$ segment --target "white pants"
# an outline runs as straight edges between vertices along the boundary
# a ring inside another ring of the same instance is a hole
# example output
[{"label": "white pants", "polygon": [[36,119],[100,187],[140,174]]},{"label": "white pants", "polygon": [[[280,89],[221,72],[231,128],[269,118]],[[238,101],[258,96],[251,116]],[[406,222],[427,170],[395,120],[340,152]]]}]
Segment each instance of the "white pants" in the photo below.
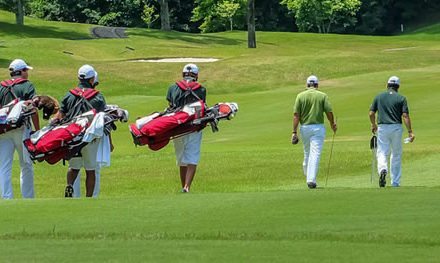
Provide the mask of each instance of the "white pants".
[{"label": "white pants", "polygon": [[[100,192],[100,172],[101,168],[98,165],[95,171],[95,185],[93,193],[93,197],[96,198],[97,198]],[[80,171],[75,181],[74,180],[73,189],[74,187],[73,197],[78,198],[81,196],[81,178],[80,180],[81,175],[81,171]]]},{"label": "white pants", "polygon": [[304,125],[300,126],[300,131],[303,144],[304,148],[303,172],[307,179],[307,183],[311,182],[316,183],[316,179],[318,171],[320,158],[326,132],[324,124],[312,124],[310,125]]},{"label": "white pants", "polygon": [[0,135],[0,186],[2,199],[13,199],[12,177],[12,168],[14,153],[15,149],[18,153],[21,170],[20,177],[20,184],[22,196],[24,198],[34,198],[34,175],[33,164],[23,153],[24,148],[23,141],[23,136],[25,131],[25,128],[15,129]]},{"label": "white pants", "polygon": [[200,130],[199,132],[191,133],[181,137],[174,139],[174,145],[176,157],[177,165],[180,166],[186,166],[189,164],[193,165],[197,165],[199,161],[200,157],[200,152],[202,137],[202,133]]},{"label": "white pants", "polygon": [[379,175],[382,170],[386,170],[388,173],[388,158],[390,155],[390,149],[391,153],[390,161],[391,165],[390,170],[391,184],[394,186],[400,186],[401,170],[402,144],[402,133],[403,129],[401,124],[380,124],[378,127],[378,146],[377,153],[378,171]]}]

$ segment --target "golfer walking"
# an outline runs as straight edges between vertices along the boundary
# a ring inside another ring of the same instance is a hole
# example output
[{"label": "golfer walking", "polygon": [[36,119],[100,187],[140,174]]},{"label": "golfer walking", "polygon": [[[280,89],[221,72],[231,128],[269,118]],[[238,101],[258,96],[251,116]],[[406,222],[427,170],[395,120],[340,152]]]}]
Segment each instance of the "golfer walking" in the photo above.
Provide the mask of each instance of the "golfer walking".
[{"label": "golfer walking", "polygon": [[[78,69],[78,77],[79,83],[77,87],[66,94],[61,103],[60,111],[52,121],[55,122],[64,119],[70,120],[74,117],[86,112],[93,108],[98,112],[104,111],[106,107],[106,102],[104,97],[99,91],[95,90],[95,80],[97,73],[93,67],[89,65],[84,65]],[[99,143],[99,139],[96,139],[82,148],[79,157],[70,158],[69,167],[67,174],[67,185],[65,189],[65,197],[73,197],[74,190],[73,188],[73,184],[76,179],[81,168],[83,167],[86,172],[86,197],[92,197],[95,187],[97,163],[97,155]]]},{"label": "golfer walking", "polygon": [[[34,176],[33,163],[25,153],[23,149],[23,139],[29,136],[31,127],[28,121],[23,127],[6,131],[0,131],[0,186],[2,199],[13,199],[13,191],[11,177],[14,151],[17,151],[21,169],[20,181],[21,191],[23,198],[34,198]],[[6,105],[15,99],[22,101],[31,100],[35,95],[35,89],[33,85],[28,79],[28,71],[34,69],[29,66],[21,59],[16,59],[10,63],[9,68],[11,79],[3,81],[0,87],[0,108]],[[35,130],[39,130],[39,119],[37,111],[31,117]]]},{"label": "golfer walking", "polygon": [[297,131],[299,124],[301,124],[300,131],[304,148],[303,172],[306,177],[306,181],[309,188],[313,189],[317,187],[316,179],[318,171],[320,158],[326,132],[324,124],[324,113],[325,113],[332,129],[336,133],[337,126],[334,120],[334,116],[332,112],[332,108],[327,95],[319,90],[318,92],[319,81],[317,77],[313,75],[308,77],[306,83],[307,89],[297,95],[294,107],[292,144],[297,144],[299,140],[298,138]]},{"label": "golfer walking", "polygon": [[[195,175],[197,166],[200,158],[200,152],[202,137],[202,131],[199,131],[182,136],[174,139],[174,145],[177,164],[179,166],[179,170],[182,188],[182,193],[188,193]],[[199,68],[194,64],[186,64],[182,71],[183,80],[177,82],[169,87],[166,98],[169,103],[169,109],[176,110],[182,109],[184,105],[199,101],[206,102],[206,89],[201,84],[197,82],[198,78]]]},{"label": "golfer walking", "polygon": [[[411,120],[409,115],[409,111],[406,98],[398,93],[400,85],[400,79],[395,76],[391,76],[387,83],[387,91],[378,94],[374,99],[369,111],[372,133],[378,133],[377,156],[377,162],[379,178],[379,187],[385,187],[386,183],[386,177],[388,173],[388,158],[391,152],[390,162],[391,164],[390,170],[391,174],[391,185],[395,187],[400,186],[402,149],[402,118],[408,131],[408,142],[413,142],[415,138],[411,126]],[[376,112],[378,112],[377,125],[376,122]]]}]

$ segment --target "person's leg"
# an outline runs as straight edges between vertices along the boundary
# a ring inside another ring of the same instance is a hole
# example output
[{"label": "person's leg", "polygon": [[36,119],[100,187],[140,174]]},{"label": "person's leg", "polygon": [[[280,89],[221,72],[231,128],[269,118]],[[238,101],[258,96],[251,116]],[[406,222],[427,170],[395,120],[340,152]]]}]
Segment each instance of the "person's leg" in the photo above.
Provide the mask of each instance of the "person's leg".
[{"label": "person's leg", "polygon": [[95,189],[96,180],[97,158],[97,154],[99,143],[100,142],[96,140],[84,147],[81,152],[82,152],[84,164],[84,167],[86,171],[86,197],[92,197]]},{"label": "person's leg", "polygon": [[7,199],[13,199],[13,191],[11,178],[12,174],[12,167],[14,151],[14,144],[12,139],[5,133],[5,134],[0,135],[0,150],[1,148],[0,155],[0,184],[1,194],[2,198]]},{"label": "person's leg", "polygon": [[185,183],[183,187],[185,189],[189,192],[190,190],[191,185],[196,173],[197,165],[192,164],[188,164],[187,169],[185,180]]},{"label": "person's leg", "polygon": [[176,163],[179,167],[179,172],[181,183],[182,189],[184,188],[187,170],[187,166],[182,161],[184,149],[184,143],[185,145],[184,138],[186,136],[182,136],[173,140],[174,150],[175,148]]},{"label": "person's leg", "polygon": [[195,175],[200,158],[200,153],[202,137],[202,132],[198,132],[187,135],[184,139],[185,145],[182,160],[183,163],[187,164],[185,182],[183,189],[184,191],[189,192]]},{"label": "person's leg", "polygon": [[319,163],[325,136],[325,127],[322,125],[314,125],[315,126],[313,129],[313,134],[310,138],[310,153],[307,174],[307,183],[312,183],[316,184],[316,179],[319,168]]},{"label": "person's leg", "polygon": [[95,170],[86,170],[86,197],[92,197],[94,192],[95,184],[96,179]]},{"label": "person's leg", "polygon": [[307,179],[307,173],[308,165],[310,150],[310,129],[305,126],[306,127],[302,126],[300,128],[301,140],[303,144],[304,155],[303,164],[302,163],[303,169],[303,174]]},{"label": "person's leg", "polygon": [[403,131],[401,125],[396,125],[393,129],[391,140],[391,158],[390,162],[391,164],[390,166],[391,184],[396,187],[400,186],[401,170],[402,147],[402,133]]},{"label": "person's leg", "polygon": [[20,187],[23,198],[34,198],[35,195],[34,190],[34,173],[33,164],[28,155],[27,152],[25,153],[22,151],[26,151],[23,146],[23,129],[17,129],[10,134],[13,136],[14,146],[19,156],[20,170],[21,170],[20,175]]},{"label": "person's leg", "polygon": [[[66,182],[67,180],[67,185],[65,189],[65,197],[79,197],[80,193],[80,186],[76,189],[73,188],[73,185],[77,178],[80,170],[83,166],[83,162],[82,157],[74,157],[76,158],[71,158],[69,161],[69,168],[67,173]],[[78,193],[75,192],[78,191]]]},{"label": "person's leg", "polygon": [[378,174],[380,174],[384,169],[387,173],[388,171],[388,159],[390,148],[389,130],[387,126],[388,125],[379,125],[378,129],[377,146],[377,162]]},{"label": "person's leg", "polygon": [[186,180],[187,170],[187,166],[179,166],[180,177],[181,181],[182,188],[184,188]]}]

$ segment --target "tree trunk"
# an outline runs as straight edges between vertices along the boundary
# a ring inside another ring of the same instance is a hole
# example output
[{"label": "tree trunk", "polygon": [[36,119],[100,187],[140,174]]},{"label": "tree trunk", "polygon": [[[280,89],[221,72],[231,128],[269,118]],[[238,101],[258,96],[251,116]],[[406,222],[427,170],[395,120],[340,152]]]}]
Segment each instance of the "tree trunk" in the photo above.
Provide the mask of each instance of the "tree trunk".
[{"label": "tree trunk", "polygon": [[170,31],[170,26],[169,13],[168,0],[159,0],[160,6],[160,10],[161,26],[161,30],[166,31]]},{"label": "tree trunk", "polygon": [[255,23],[255,0],[248,0],[247,20],[248,30],[248,48],[256,48],[256,42]]},{"label": "tree trunk", "polygon": [[233,20],[231,16],[230,21],[230,31],[233,31]]},{"label": "tree trunk", "polygon": [[19,25],[23,25],[24,23],[24,14],[23,1],[21,0],[16,0],[17,4],[16,17],[16,24]]}]

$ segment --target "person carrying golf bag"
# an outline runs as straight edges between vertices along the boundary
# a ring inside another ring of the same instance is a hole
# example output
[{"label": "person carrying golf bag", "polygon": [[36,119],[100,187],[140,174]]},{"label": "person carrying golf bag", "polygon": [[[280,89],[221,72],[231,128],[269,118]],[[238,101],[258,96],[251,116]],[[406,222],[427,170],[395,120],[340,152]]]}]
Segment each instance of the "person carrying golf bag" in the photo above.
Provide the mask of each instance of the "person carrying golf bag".
[{"label": "person carrying golf bag", "polygon": [[[182,188],[182,192],[186,193],[190,191],[191,184],[195,175],[197,166],[200,158],[200,150],[202,138],[202,130],[179,137],[173,140],[174,144],[176,159],[179,170]],[[194,64],[186,64],[182,71],[183,80],[178,81],[169,87],[166,98],[169,103],[170,110],[175,110],[183,107],[188,104],[195,102],[200,101],[204,104],[206,103],[206,90],[202,85],[197,82],[198,78],[199,68]]]},{"label": "person carrying golf bag", "polygon": [[304,149],[303,171],[307,184],[310,189],[313,189],[317,187],[316,179],[318,171],[320,158],[326,132],[324,124],[324,113],[325,113],[332,129],[335,134],[337,127],[328,97],[325,93],[318,91],[319,81],[317,77],[311,74],[306,80],[307,89],[297,95],[294,107],[293,126],[293,132],[291,140],[292,144],[297,144],[299,140],[297,133],[298,126],[301,124],[300,131]]},{"label": "person carrying golf bag", "polygon": [[[0,116],[0,181],[1,197],[7,199],[13,199],[12,176],[12,168],[14,151],[17,151],[21,168],[20,185],[23,198],[34,198],[34,173],[33,164],[27,155],[23,145],[23,139],[29,137],[31,129],[30,118],[35,130],[40,130],[38,114],[36,110],[32,115],[23,120],[19,126],[13,127],[7,125],[7,120],[5,115]],[[29,66],[21,59],[15,59],[10,63],[9,68],[11,79],[2,81],[0,87],[0,109],[12,102],[21,103],[32,100],[36,94],[34,86],[28,79],[29,70],[34,69]]]},{"label": "person carrying golf bag", "polygon": [[[69,91],[62,100],[59,114],[51,121],[54,123],[75,118],[80,115],[93,109],[97,112],[103,112],[106,108],[106,102],[103,95],[95,89],[95,80],[97,73],[91,65],[84,65],[78,69],[78,77],[79,83],[77,87]],[[78,157],[71,158],[69,161],[69,168],[67,174],[67,185],[65,189],[65,197],[73,197],[73,188],[72,186],[81,168],[84,167],[86,174],[86,197],[92,197],[95,188],[97,161],[97,155],[99,140],[95,139],[82,148]]]},{"label": "person carrying golf bag", "polygon": [[[369,116],[371,124],[371,129],[374,134],[377,132],[377,166],[379,177],[379,187],[386,187],[386,177],[388,173],[388,159],[391,149],[391,155],[390,159],[391,165],[391,185],[395,187],[400,186],[402,149],[402,118],[408,131],[408,142],[413,142],[415,138],[411,126],[411,120],[409,115],[409,111],[406,98],[398,93],[400,85],[400,79],[395,76],[391,76],[387,83],[387,91],[378,94],[374,99],[369,112]],[[376,112],[378,112],[377,125],[376,122]]]}]

